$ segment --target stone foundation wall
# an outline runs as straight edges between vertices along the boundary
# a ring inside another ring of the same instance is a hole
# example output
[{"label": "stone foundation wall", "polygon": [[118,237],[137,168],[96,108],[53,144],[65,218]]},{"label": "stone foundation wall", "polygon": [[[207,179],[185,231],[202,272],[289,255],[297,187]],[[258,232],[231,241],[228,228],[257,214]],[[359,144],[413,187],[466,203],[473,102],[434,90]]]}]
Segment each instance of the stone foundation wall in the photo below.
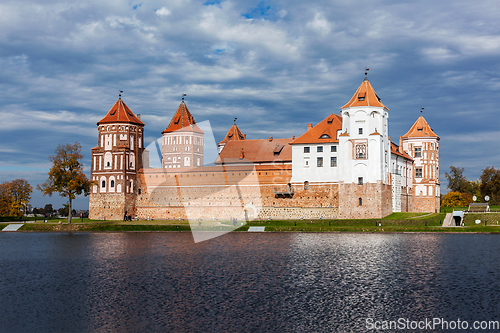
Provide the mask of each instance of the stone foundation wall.
[{"label": "stone foundation wall", "polygon": [[[390,185],[385,185],[380,182],[376,183],[366,183],[362,185],[351,183],[347,184],[343,183],[339,184],[339,195],[340,199],[339,206],[339,218],[346,219],[377,218],[382,218],[392,213],[392,189]],[[362,199],[361,206],[358,199]]]}]

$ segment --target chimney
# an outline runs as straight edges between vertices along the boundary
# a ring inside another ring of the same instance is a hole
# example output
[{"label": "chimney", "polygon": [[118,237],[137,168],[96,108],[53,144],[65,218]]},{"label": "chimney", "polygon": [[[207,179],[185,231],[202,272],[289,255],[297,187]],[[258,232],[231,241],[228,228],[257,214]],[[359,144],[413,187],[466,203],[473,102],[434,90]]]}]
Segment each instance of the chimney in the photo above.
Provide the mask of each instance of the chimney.
[{"label": "chimney", "polygon": [[246,141],[246,134],[244,134],[244,138]]},{"label": "chimney", "polygon": [[311,130],[313,127],[312,123],[309,123],[307,129],[307,131]]},{"label": "chimney", "polygon": [[137,117],[140,121],[141,119],[141,114],[137,114]]},{"label": "chimney", "polygon": [[272,142],[273,141],[273,137],[272,136],[269,138],[269,142]]},{"label": "chimney", "polygon": [[240,159],[244,159],[244,155],[245,157],[243,148],[241,148],[240,154],[240,158],[238,159],[242,160]]},{"label": "chimney", "polygon": [[295,135],[293,135],[292,139],[295,140]]}]

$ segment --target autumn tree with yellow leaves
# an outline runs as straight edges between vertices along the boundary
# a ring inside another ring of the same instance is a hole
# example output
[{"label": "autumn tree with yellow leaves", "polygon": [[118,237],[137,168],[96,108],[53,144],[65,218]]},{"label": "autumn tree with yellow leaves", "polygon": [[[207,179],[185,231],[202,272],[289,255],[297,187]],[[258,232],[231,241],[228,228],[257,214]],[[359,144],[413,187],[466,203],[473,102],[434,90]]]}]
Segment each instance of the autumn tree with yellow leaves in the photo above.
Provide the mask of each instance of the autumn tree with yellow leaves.
[{"label": "autumn tree with yellow leaves", "polygon": [[[69,213],[72,211],[72,201],[79,195],[84,194],[86,197],[90,192],[90,187],[92,183],[83,172],[83,165],[81,161],[84,157],[81,153],[81,145],[79,143],[59,145],[55,151],[55,155],[48,157],[53,164],[49,172],[47,181],[41,185],[37,185],[37,189],[43,192],[43,195],[51,195],[58,192],[60,196],[68,198]],[[68,214],[68,223],[71,223],[72,213]]]}]

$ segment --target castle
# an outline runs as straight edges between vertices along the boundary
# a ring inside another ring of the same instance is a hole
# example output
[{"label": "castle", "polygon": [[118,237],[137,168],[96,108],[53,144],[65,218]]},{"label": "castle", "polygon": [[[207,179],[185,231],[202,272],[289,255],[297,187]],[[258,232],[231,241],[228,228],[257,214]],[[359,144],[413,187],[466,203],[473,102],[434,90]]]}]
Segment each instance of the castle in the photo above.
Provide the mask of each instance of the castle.
[{"label": "castle", "polygon": [[330,114],[315,126],[308,124],[306,132],[298,137],[279,139],[274,138],[253,140],[247,138],[234,123],[223,140],[218,143],[218,155],[214,166],[204,166],[204,131],[199,127],[183,100],[162,135],[161,153],[151,157],[161,156],[160,165],[154,168],[149,167],[149,150],[144,147],[144,124],[120,98],[98,123],[98,145],[92,149],[91,178],[95,183],[90,193],[89,214],[91,219],[120,220],[125,214],[142,219],[246,219],[380,218],[395,212],[437,212],[440,206],[439,161],[439,138],[433,131],[423,116],[419,117],[407,133],[401,136],[398,143],[393,142],[388,135],[389,110],[375,92],[369,80],[365,78],[352,97],[341,109],[340,114]]}]

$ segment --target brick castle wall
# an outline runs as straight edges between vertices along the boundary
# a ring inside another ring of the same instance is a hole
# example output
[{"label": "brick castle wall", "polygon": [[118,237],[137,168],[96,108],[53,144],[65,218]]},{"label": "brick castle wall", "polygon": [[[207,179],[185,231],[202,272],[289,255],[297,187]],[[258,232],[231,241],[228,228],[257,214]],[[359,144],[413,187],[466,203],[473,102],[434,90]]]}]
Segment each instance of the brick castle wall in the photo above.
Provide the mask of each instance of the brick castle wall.
[{"label": "brick castle wall", "polygon": [[[380,182],[376,183],[365,183],[361,185],[352,183],[347,184],[343,183],[339,184],[339,196],[341,199],[339,203],[339,218],[346,219],[377,218],[382,218],[392,213],[392,191],[390,185],[385,185]],[[361,198],[361,206],[359,200]]]}]

